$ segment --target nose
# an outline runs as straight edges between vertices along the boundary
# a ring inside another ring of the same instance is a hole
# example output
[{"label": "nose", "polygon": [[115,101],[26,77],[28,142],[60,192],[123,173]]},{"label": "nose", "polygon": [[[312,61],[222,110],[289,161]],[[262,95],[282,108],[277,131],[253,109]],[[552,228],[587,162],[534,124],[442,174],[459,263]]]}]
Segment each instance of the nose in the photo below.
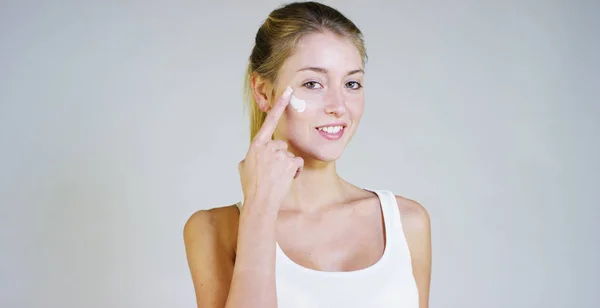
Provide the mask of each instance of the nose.
[{"label": "nose", "polygon": [[341,117],[347,113],[347,109],[343,95],[338,89],[333,91],[329,91],[328,96],[326,99],[325,109],[325,113],[330,114],[336,117]]}]

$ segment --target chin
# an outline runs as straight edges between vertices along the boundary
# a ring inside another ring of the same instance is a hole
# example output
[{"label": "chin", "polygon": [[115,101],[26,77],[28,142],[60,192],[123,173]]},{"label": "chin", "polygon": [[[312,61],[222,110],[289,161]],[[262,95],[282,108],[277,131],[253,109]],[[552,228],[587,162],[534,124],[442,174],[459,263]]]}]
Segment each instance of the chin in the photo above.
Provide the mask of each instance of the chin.
[{"label": "chin", "polygon": [[307,148],[303,148],[300,155],[308,159],[329,163],[330,162],[334,162],[340,158],[343,152],[343,148],[339,149]]},{"label": "chin", "polygon": [[316,155],[315,155],[318,159],[319,160],[325,162],[333,162],[339,159],[343,153],[343,149],[338,151],[333,151],[321,152]]},{"label": "chin", "polygon": [[343,139],[342,140],[322,142],[322,140],[300,139],[287,139],[292,151],[297,154],[296,155],[304,157],[306,159],[324,162],[333,162],[339,159],[345,150],[348,141]]}]

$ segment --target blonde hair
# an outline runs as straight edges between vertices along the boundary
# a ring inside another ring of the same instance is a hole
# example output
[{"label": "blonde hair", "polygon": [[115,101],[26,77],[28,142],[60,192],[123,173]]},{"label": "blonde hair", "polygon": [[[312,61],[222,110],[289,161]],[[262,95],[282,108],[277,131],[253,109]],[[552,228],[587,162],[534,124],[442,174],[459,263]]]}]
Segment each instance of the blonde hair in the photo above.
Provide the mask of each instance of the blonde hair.
[{"label": "blonde hair", "polygon": [[322,33],[329,31],[337,35],[349,38],[353,42],[362,58],[364,63],[367,59],[366,50],[362,34],[356,25],[338,11],[328,6],[315,2],[295,2],[283,6],[271,12],[267,18],[258,30],[255,39],[255,44],[250,55],[245,80],[245,101],[249,110],[250,124],[250,137],[252,141],[265,120],[266,113],[261,110],[254,98],[252,86],[252,76],[256,74],[275,85],[277,80],[277,74],[286,59],[291,55],[300,39],[307,34]]}]

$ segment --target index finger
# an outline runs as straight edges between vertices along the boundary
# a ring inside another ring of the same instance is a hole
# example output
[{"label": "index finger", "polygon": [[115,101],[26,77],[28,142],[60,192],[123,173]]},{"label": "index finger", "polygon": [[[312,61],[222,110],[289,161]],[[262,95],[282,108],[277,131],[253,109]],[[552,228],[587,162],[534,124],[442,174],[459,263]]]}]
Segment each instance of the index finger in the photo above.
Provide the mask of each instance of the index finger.
[{"label": "index finger", "polygon": [[268,113],[265,120],[262,125],[260,129],[257,133],[254,139],[260,142],[265,142],[271,139],[271,137],[275,130],[277,123],[290,101],[291,94],[294,90],[289,86],[283,93],[273,107]]}]

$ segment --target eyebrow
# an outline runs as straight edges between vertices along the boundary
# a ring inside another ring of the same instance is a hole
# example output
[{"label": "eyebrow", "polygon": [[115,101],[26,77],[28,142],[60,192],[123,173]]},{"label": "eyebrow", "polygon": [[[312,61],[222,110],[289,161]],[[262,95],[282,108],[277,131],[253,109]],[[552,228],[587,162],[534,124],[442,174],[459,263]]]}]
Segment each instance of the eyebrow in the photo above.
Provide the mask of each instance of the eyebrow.
[{"label": "eyebrow", "polygon": [[[328,70],[324,68],[316,67],[306,67],[299,69],[297,72],[309,70],[312,71],[325,74],[328,73]],[[363,73],[364,75],[364,70],[362,69],[356,69],[348,72],[346,75],[352,75],[358,73]]]}]

